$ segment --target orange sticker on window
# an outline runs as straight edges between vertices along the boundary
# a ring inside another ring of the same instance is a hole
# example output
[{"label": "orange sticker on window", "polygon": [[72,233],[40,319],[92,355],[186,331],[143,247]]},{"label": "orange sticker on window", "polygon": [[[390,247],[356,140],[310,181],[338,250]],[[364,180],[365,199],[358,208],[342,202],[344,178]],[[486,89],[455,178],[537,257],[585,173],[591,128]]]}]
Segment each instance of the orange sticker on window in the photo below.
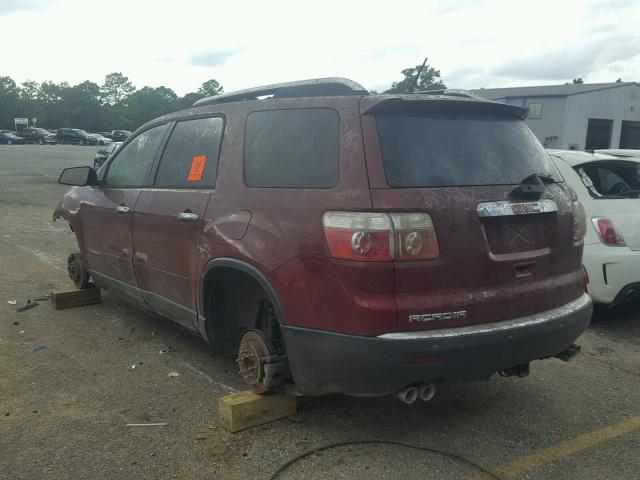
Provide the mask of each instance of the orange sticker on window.
[{"label": "orange sticker on window", "polygon": [[207,159],[207,155],[197,155],[199,156],[194,156],[192,162],[188,178],[188,182],[198,182],[202,180],[202,178]]}]

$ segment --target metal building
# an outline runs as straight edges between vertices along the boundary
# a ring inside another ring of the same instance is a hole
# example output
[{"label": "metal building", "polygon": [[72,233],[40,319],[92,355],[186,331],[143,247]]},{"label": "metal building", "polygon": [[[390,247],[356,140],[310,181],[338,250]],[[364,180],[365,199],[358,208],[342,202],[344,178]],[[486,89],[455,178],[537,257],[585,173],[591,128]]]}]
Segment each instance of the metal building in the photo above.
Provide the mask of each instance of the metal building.
[{"label": "metal building", "polygon": [[618,82],[616,83],[582,84],[485,89],[474,90],[473,93],[489,99],[529,108],[527,123],[546,148],[589,150],[605,148],[617,148],[640,149],[640,84],[635,82]]}]

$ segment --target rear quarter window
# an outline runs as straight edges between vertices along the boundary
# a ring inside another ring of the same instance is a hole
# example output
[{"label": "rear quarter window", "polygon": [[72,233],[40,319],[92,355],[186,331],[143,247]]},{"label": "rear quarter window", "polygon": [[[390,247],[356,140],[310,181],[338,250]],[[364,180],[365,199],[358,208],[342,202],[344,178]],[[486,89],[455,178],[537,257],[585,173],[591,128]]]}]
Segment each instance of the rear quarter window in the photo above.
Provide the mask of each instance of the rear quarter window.
[{"label": "rear quarter window", "polygon": [[434,113],[414,115],[405,114],[377,115],[378,131],[387,181],[391,187],[437,187],[517,184],[533,173],[551,177],[556,181],[562,181],[562,178],[537,139],[522,120],[509,118],[484,115]]},{"label": "rear quarter window", "polygon": [[248,186],[256,187],[307,188],[331,188],[337,185],[339,165],[339,116],[335,110],[322,108],[311,109],[280,110],[253,112],[248,116],[246,125],[244,161],[245,181]]}]

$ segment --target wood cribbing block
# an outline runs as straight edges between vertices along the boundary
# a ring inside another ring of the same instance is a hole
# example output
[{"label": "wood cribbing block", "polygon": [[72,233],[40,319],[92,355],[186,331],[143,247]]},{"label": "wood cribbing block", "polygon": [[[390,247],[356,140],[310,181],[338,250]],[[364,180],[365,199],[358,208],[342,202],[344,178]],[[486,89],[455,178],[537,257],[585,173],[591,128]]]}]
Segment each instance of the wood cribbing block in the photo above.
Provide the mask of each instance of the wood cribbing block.
[{"label": "wood cribbing block", "polygon": [[218,404],[218,422],[226,429],[232,433],[294,415],[297,411],[297,397],[288,395],[280,394],[259,395],[251,391],[243,391],[220,398]]},{"label": "wood cribbing block", "polygon": [[101,289],[94,286],[86,289],[79,289],[64,291],[51,292],[51,305],[57,310],[99,303],[101,302]]}]

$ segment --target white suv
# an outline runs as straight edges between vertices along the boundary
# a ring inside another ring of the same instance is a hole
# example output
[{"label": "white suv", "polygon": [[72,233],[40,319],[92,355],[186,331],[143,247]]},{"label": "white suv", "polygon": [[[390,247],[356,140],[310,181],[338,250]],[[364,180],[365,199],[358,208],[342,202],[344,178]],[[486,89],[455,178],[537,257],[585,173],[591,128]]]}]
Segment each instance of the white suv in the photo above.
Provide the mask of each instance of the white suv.
[{"label": "white suv", "polygon": [[589,277],[588,292],[595,303],[613,306],[640,297],[640,157],[620,156],[574,151],[548,150],[549,154],[566,181],[576,193],[585,210],[588,224],[584,250],[583,263]]}]

